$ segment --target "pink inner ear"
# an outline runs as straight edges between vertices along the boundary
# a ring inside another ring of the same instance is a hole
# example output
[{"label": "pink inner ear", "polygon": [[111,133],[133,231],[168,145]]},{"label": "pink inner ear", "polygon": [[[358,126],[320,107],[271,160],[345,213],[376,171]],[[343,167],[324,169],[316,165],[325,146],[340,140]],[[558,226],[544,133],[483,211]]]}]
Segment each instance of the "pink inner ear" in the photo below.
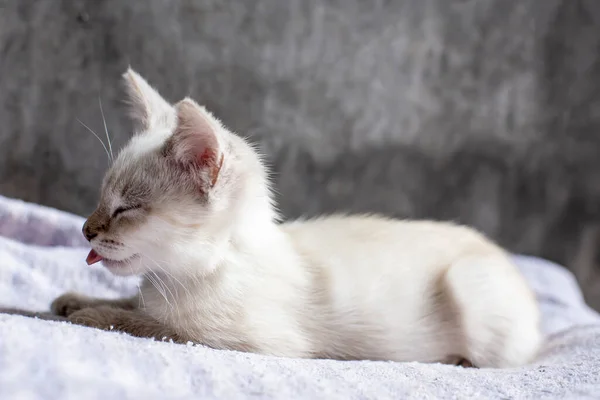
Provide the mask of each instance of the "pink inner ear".
[{"label": "pink inner ear", "polygon": [[184,161],[185,164],[190,163],[194,164],[207,172],[207,178],[210,182],[206,182],[212,187],[216,184],[224,159],[222,154],[219,160],[217,152],[211,148],[205,148],[204,150],[197,153],[192,153],[188,159],[187,157],[187,161],[188,162]]},{"label": "pink inner ear", "polygon": [[212,186],[216,183],[221,167],[223,160],[219,143],[217,136],[217,131],[218,121],[212,121],[212,116],[205,111],[192,101],[185,99],[176,106],[178,114],[178,124],[176,129],[170,142],[171,153],[180,164],[187,165],[194,165],[208,173],[204,178],[210,181],[204,183]]},{"label": "pink inner ear", "polygon": [[207,148],[201,154],[198,158],[199,165],[203,168],[207,168],[208,170],[210,181],[210,185],[211,187],[215,185],[220,171],[223,163],[223,155],[218,160],[218,155],[213,149]]},{"label": "pink inner ear", "polygon": [[224,157],[222,156],[221,155],[220,161],[212,168],[211,173],[211,187],[213,187],[216,183],[223,164]]},{"label": "pink inner ear", "polygon": [[215,163],[217,159],[217,155],[215,151],[213,149],[207,148],[199,155],[198,160],[200,165],[205,166],[210,166],[210,165]]},{"label": "pink inner ear", "polygon": [[190,128],[185,129],[178,129],[174,134],[172,140],[172,144],[175,156],[182,164],[194,164],[198,166],[205,167],[216,163],[219,154],[218,143],[214,134],[210,131],[193,130]]}]

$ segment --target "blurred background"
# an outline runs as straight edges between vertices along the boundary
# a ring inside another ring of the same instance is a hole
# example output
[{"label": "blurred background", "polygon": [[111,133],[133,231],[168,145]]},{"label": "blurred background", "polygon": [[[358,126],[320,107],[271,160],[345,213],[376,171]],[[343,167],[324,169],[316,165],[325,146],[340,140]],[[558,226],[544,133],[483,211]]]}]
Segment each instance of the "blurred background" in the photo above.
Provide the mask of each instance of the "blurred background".
[{"label": "blurred background", "polygon": [[599,225],[600,209],[600,1],[594,0],[213,0],[88,0],[0,0],[0,194],[86,215],[93,210],[107,161],[102,145],[77,122],[77,118],[102,135],[101,100],[115,149],[129,138],[131,127],[124,108],[120,76],[130,64],[172,102],[189,94],[220,117],[228,127],[258,143],[272,166],[282,212],[289,218],[335,211],[378,212],[399,217],[452,220],[474,226],[512,251],[544,257],[568,266],[576,274],[591,305],[600,309]]}]

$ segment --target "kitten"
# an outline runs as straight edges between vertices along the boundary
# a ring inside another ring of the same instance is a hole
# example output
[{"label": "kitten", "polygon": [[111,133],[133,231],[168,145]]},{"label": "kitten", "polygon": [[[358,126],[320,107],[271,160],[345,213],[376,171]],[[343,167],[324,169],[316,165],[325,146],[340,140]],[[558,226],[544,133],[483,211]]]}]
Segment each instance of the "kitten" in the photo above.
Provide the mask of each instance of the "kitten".
[{"label": "kitten", "polygon": [[99,205],[82,228],[92,247],[87,263],[101,262],[115,275],[145,275],[138,298],[112,301],[67,294],[56,299],[51,310],[75,323],[147,337],[166,338],[179,342],[191,341],[219,349],[230,349],[287,357],[411,361],[452,363],[465,358],[478,367],[513,367],[532,361],[542,341],[536,300],[505,252],[472,229],[447,223],[423,221],[402,221],[374,216],[335,216],[278,224],[265,168],[255,149],[244,140],[229,131],[211,114],[188,97],[172,107],[140,76],[130,69],[124,75],[135,116],[142,127],[121,152],[104,178]]}]

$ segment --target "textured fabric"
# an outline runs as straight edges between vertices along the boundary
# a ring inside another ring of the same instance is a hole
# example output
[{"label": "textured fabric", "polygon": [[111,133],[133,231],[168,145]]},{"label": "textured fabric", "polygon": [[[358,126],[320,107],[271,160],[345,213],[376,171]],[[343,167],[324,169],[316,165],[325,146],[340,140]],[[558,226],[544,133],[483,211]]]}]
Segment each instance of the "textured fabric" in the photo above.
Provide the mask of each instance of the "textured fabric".
[{"label": "textured fabric", "polygon": [[[597,398],[600,394],[600,316],[585,305],[574,279],[569,272],[560,267],[535,258],[515,257],[539,297],[544,316],[544,329],[550,337],[537,362],[523,368],[503,370],[464,369],[452,366],[386,362],[347,362],[277,358],[236,352],[214,350],[195,345],[179,345],[76,326],[66,323],[0,314],[0,399],[213,399],[262,398],[266,399],[319,398],[333,399],[522,398]],[[80,235],[81,218],[46,208],[0,197],[0,305],[45,310],[52,299],[67,290],[77,290],[91,295],[113,297],[134,293],[137,283],[136,278],[115,278],[100,266],[87,266],[84,261],[86,254]]]}]

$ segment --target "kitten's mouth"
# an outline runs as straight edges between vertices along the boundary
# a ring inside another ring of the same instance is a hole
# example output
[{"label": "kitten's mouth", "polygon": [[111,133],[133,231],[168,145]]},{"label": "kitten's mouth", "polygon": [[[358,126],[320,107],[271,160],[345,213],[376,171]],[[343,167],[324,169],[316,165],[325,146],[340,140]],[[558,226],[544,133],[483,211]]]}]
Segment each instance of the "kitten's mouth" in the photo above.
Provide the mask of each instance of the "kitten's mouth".
[{"label": "kitten's mouth", "polygon": [[132,256],[122,260],[114,260],[108,259],[100,255],[94,250],[92,249],[89,253],[86,259],[86,263],[89,265],[95,264],[101,261],[108,267],[117,267],[123,265],[127,265],[129,261],[130,261],[140,256],[136,254]]},{"label": "kitten's mouth", "polygon": [[86,259],[86,263],[89,265],[92,265],[98,262],[103,260],[103,257],[99,255],[96,251],[92,249],[89,253]]}]

